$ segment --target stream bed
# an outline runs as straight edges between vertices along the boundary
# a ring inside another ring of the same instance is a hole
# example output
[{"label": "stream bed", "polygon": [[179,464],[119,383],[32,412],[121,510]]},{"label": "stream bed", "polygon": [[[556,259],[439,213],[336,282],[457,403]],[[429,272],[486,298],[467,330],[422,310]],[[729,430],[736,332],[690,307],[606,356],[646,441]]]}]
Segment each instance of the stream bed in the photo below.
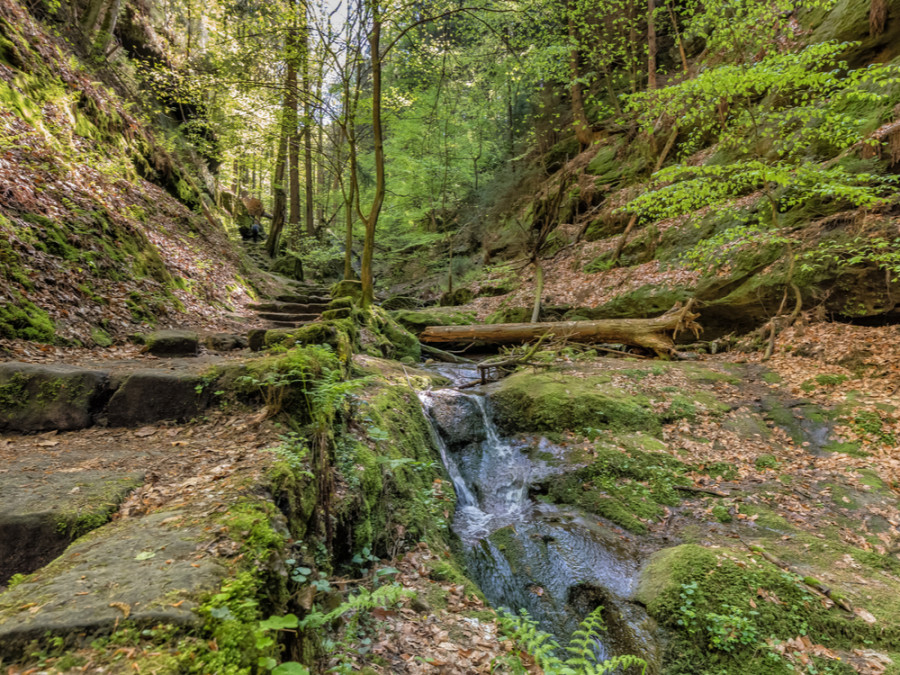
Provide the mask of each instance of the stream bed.
[{"label": "stream bed", "polygon": [[[641,606],[629,601],[634,591],[640,567],[639,546],[631,535],[574,509],[559,507],[530,498],[528,488],[558,472],[549,459],[564,451],[542,437],[504,438],[492,420],[490,399],[476,389],[470,393],[448,388],[431,390],[418,394],[432,424],[438,448],[458,496],[452,528],[461,540],[467,571],[492,605],[517,613],[523,609],[547,632],[564,645],[586,615],[602,604],[607,629],[596,649],[599,660],[625,653],[640,655],[652,662],[656,660],[655,626]],[[457,382],[474,380],[471,372],[442,366],[439,372]]]}]

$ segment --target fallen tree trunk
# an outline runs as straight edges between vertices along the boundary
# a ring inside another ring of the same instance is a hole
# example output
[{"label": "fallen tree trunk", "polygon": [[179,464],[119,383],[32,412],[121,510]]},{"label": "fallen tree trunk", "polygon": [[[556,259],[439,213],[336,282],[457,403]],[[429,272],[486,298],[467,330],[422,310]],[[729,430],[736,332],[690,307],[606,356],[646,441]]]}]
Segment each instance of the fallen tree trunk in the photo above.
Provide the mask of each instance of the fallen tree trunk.
[{"label": "fallen tree trunk", "polygon": [[523,343],[551,334],[557,339],[578,342],[596,342],[619,343],[651,349],[661,356],[672,356],[675,351],[674,339],[680,331],[689,330],[697,336],[702,328],[694,321],[700,315],[691,311],[693,300],[683,307],[679,303],[663,315],[649,319],[611,319],[607,320],[451,326],[427,326],[419,336],[420,341],[426,343],[454,343],[477,342],[489,344]]}]

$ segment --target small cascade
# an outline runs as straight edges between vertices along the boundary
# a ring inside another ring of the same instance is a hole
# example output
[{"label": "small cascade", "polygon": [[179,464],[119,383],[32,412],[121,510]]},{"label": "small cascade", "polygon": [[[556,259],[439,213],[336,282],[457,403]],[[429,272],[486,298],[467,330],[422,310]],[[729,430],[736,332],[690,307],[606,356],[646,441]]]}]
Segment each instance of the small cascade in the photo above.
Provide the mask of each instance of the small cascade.
[{"label": "small cascade", "polygon": [[[555,472],[552,466],[530,458],[534,442],[504,437],[492,421],[489,400],[479,392],[465,393],[450,389],[438,389],[418,394],[432,424],[435,442],[459,497],[452,527],[462,541],[468,572],[492,604],[516,612],[523,608],[548,632],[565,644],[582,619],[597,606],[603,604],[609,629],[604,643],[597,646],[597,656],[602,659],[618,654],[652,652],[653,640],[645,612],[628,601],[634,589],[639,563],[629,539],[579,512],[533,501],[528,495],[531,484]],[[545,452],[550,444],[546,439],[539,439],[539,448]]]}]

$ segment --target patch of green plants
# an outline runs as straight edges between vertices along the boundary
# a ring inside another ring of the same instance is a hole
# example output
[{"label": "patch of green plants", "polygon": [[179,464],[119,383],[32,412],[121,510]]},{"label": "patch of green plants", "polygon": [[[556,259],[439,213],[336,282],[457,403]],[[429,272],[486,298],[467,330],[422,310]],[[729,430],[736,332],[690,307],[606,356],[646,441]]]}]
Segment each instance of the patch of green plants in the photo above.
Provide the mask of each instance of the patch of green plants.
[{"label": "patch of green plants", "polygon": [[501,632],[507,637],[515,641],[523,651],[532,657],[546,675],[611,675],[615,673],[639,674],[644,675],[650,666],[644,659],[633,655],[620,655],[599,662],[596,652],[596,645],[606,628],[602,615],[604,607],[600,606],[595,609],[582,621],[564,650],[551,635],[541,630],[523,608],[519,616],[500,609],[498,622]]},{"label": "patch of green plants", "polygon": [[[795,672],[792,665],[770,647],[781,641],[807,635],[814,643],[828,645],[831,649],[849,646],[862,638],[873,639],[878,629],[868,630],[844,616],[837,608],[826,609],[800,578],[756,557],[737,556],[687,544],[662,553],[650,565],[649,574],[656,578],[655,584],[665,579],[658,593],[648,600],[648,611],[659,621],[675,631],[666,653],[667,672],[711,675],[723,672],[762,674],[785,674]],[[852,672],[838,668],[833,673]]]},{"label": "patch of green plants", "polygon": [[850,425],[859,435],[864,435],[880,443],[890,445],[896,445],[896,438],[893,433],[885,429],[885,425],[881,417],[877,412],[867,410],[863,410],[856,413],[852,419]]}]

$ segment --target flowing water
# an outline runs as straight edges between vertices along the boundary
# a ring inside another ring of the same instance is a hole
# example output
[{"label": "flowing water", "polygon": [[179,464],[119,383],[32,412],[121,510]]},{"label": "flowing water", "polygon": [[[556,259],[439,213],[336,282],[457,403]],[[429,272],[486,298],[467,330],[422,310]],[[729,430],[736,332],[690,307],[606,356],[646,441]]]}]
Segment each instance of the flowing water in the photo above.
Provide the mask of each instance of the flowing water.
[{"label": "flowing water", "polygon": [[[530,486],[555,474],[552,458],[563,451],[545,439],[504,439],[491,419],[490,403],[481,392],[464,393],[450,388],[421,392],[420,398],[431,419],[437,445],[457,494],[457,507],[452,527],[462,541],[468,571],[492,605],[516,612],[523,608],[548,632],[565,644],[582,619],[598,605],[604,605],[608,631],[596,654],[601,658],[627,652],[652,657],[654,640],[646,613],[631,601],[639,567],[635,543],[628,535],[580,512],[535,501],[529,495]],[[440,372],[456,381],[473,379],[472,374],[443,367]]]}]

